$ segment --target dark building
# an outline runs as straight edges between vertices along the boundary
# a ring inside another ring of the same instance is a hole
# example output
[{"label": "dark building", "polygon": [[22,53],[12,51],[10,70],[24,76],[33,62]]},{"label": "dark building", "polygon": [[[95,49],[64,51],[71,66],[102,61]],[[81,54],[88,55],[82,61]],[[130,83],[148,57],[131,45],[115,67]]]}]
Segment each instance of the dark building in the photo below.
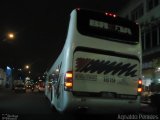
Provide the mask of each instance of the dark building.
[{"label": "dark building", "polygon": [[141,33],[143,60],[142,72],[143,76],[144,94],[147,93],[159,92],[160,90],[160,11],[160,0],[130,0],[119,12],[120,16],[122,16],[134,21],[140,24],[141,28]]}]

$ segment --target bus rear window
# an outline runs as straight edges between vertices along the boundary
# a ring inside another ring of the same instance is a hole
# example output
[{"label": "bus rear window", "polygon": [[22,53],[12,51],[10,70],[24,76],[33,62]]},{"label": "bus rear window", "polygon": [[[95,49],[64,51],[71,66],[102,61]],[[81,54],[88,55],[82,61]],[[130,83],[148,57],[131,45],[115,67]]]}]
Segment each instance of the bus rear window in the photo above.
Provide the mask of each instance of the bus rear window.
[{"label": "bus rear window", "polygon": [[132,43],[138,43],[139,41],[139,28],[137,24],[133,22],[123,18],[116,16],[117,17],[111,16],[107,16],[106,13],[89,11],[86,11],[82,9],[78,10],[77,11],[77,28],[79,32],[80,33],[84,35],[100,38],[108,40],[113,40],[121,42]]}]

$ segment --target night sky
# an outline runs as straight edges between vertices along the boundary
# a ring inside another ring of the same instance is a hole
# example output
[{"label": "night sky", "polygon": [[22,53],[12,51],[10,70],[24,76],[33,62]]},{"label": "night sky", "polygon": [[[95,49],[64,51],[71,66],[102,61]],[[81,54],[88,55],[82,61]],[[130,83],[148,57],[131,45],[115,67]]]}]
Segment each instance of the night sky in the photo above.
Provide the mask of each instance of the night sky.
[{"label": "night sky", "polygon": [[[54,0],[30,0],[32,1],[26,0],[18,0],[20,1],[12,0],[1,0],[0,3],[0,66],[5,67],[3,66],[9,65],[17,69],[22,68],[27,64],[31,65],[31,70],[33,75],[36,76],[44,72],[54,61],[60,53],[64,43],[67,34],[70,12],[75,8],[87,8],[96,10],[117,12],[125,3],[130,0]],[[7,41],[3,43],[3,40],[7,32],[15,32],[16,38],[11,42]]]}]

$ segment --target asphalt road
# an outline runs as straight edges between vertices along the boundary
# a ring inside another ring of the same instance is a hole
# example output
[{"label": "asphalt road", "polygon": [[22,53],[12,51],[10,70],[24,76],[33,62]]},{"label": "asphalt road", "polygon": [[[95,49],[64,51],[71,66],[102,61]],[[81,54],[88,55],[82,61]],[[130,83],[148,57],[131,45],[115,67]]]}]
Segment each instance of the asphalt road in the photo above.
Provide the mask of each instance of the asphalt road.
[{"label": "asphalt road", "polygon": [[[9,89],[0,89],[0,120],[44,120],[88,120],[101,120],[112,119],[110,120],[118,119],[122,119],[123,115],[121,114],[108,114],[102,115],[84,114],[75,114],[71,113],[67,115],[63,115],[58,113],[53,109],[51,109],[49,101],[45,98],[44,93],[34,92],[20,93],[16,93],[13,91]],[[142,104],[142,109],[141,113],[136,114],[132,113],[132,117],[136,117],[139,119],[138,117],[141,115],[145,116],[148,115],[157,118],[157,116],[160,120],[160,116],[158,114],[154,113],[154,110],[146,105],[147,104]],[[128,115],[128,114],[124,114],[126,118]]]}]

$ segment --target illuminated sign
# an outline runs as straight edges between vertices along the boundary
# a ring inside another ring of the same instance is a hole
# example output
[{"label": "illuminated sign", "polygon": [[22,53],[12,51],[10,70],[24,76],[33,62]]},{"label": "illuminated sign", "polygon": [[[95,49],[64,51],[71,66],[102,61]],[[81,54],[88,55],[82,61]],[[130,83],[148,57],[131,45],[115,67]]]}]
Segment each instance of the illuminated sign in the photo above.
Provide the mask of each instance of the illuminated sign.
[{"label": "illuminated sign", "polygon": [[104,22],[91,19],[89,21],[89,25],[92,27],[94,27],[107,30],[113,30],[117,32],[123,33],[131,35],[131,30],[128,28],[123,26],[115,25]]}]

